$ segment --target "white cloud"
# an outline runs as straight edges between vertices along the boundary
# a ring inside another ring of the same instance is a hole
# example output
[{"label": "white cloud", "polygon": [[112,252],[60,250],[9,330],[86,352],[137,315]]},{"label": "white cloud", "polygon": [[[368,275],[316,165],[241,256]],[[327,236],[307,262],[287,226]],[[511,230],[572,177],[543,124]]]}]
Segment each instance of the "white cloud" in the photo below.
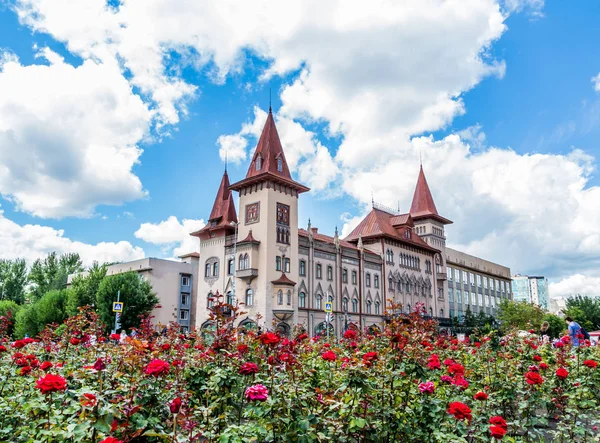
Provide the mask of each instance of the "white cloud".
[{"label": "white cloud", "polygon": [[176,216],[170,216],[169,218],[158,223],[145,223],[141,224],[139,229],[134,233],[135,237],[149,243],[162,246],[164,254],[171,254],[175,257],[192,252],[199,252],[199,240],[189,234],[202,228],[205,224],[204,220],[183,219],[180,223]]},{"label": "white cloud", "polygon": [[570,296],[579,295],[596,296],[600,296],[600,277],[588,276],[580,274],[576,274],[549,285],[549,291],[552,298],[567,298]]},{"label": "white cloud", "polygon": [[144,257],[144,252],[141,248],[133,246],[128,241],[112,242],[102,242],[95,244],[90,244],[72,240],[64,236],[64,230],[57,230],[47,226],[27,224],[22,226],[6,218],[0,210],[0,258],[12,259],[17,258],[25,258],[30,265],[35,259],[44,257],[49,253],[55,251],[60,254],[65,253],[79,253],[85,265],[91,265],[94,261],[103,262],[128,261]]},{"label": "white cloud", "polygon": [[528,15],[534,19],[540,18],[544,16],[543,11],[545,4],[545,0],[504,0],[504,6],[507,12],[510,13],[521,12],[525,11]]},{"label": "white cloud", "polygon": [[150,113],[140,98],[132,93],[130,86],[116,65],[102,64],[89,60],[77,67],[65,63],[62,58],[45,47],[39,53],[49,64],[22,65],[15,57],[5,56],[0,66],[0,194],[14,202],[20,210],[42,217],[90,216],[97,204],[118,204],[145,196],[140,179],[131,171],[142,152],[137,146],[148,130]]},{"label": "white cloud", "polygon": [[593,87],[596,92],[600,92],[600,73],[591,78],[592,84],[593,82]]}]

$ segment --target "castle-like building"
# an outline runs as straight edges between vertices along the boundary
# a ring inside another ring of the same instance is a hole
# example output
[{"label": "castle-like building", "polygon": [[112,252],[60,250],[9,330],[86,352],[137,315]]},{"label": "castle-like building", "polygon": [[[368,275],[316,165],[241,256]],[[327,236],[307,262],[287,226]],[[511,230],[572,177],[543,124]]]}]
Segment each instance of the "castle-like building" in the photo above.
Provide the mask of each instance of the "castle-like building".
[{"label": "castle-like building", "polygon": [[[306,230],[298,227],[298,199],[310,189],[292,179],[271,110],[244,179],[231,185],[225,170],[207,225],[191,235],[199,237],[200,250],[195,319],[197,327],[205,326],[216,294],[222,294],[229,305],[240,303],[245,314],[238,319],[239,326],[258,326],[288,334],[294,325],[302,325],[311,335],[324,333],[329,325],[330,332],[339,336],[351,323],[362,329],[383,323],[385,310],[393,304],[406,313],[421,306],[429,316],[444,318],[462,317],[467,310],[493,315],[500,297],[511,298],[510,269],[446,247],[445,226],[452,222],[438,213],[422,167],[419,173],[410,212],[403,214],[374,204],[371,211],[346,238],[340,238],[336,228],[333,236],[324,235],[309,223]],[[233,191],[239,193],[239,218],[234,204]],[[326,323],[328,301],[333,310]]]}]

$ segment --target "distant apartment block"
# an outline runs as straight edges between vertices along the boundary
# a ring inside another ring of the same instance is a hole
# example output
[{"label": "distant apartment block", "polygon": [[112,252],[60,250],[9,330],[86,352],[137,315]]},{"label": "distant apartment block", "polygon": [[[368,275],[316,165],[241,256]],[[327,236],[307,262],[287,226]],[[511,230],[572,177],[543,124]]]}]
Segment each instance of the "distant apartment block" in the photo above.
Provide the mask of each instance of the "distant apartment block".
[{"label": "distant apartment block", "polygon": [[[153,323],[156,327],[165,326],[172,322],[176,322],[181,326],[182,330],[186,331],[194,327],[195,323],[197,281],[199,265],[199,253],[191,253],[180,257],[181,261],[176,261],[154,258],[145,258],[129,262],[111,265],[107,267],[107,276],[119,274],[131,271],[135,271],[140,277],[148,281],[159,299],[158,307],[152,311]],[[70,275],[67,282],[69,286],[75,275]],[[121,299],[124,303],[127,310],[127,299]]]},{"label": "distant apartment block", "polygon": [[446,253],[448,288],[449,312],[451,318],[457,317],[460,321],[468,309],[476,316],[481,312],[487,315],[496,315],[499,304],[502,299],[512,300],[511,275],[509,268],[450,248],[445,248]]},{"label": "distant apartment block", "polygon": [[512,277],[514,293],[514,297],[516,301],[525,301],[536,305],[546,310],[549,308],[549,299],[548,282],[546,278],[542,276],[525,276],[518,274]]}]

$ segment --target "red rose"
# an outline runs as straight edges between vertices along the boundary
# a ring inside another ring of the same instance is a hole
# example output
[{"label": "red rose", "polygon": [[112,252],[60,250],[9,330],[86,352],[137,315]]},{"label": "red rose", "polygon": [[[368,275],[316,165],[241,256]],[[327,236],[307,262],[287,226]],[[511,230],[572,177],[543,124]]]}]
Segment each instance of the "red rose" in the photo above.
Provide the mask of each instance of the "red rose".
[{"label": "red rose", "polygon": [[507,421],[506,423],[505,419],[500,416],[494,416],[489,419],[489,423],[494,426],[497,426],[506,429],[508,428]]},{"label": "red rose", "polygon": [[30,366],[22,366],[19,371],[19,375],[23,376],[28,374],[32,371],[32,367]]},{"label": "red rose", "polygon": [[99,442],[100,443],[123,443],[123,441],[118,439],[114,437],[107,437],[107,438]]},{"label": "red rose", "polygon": [[583,365],[588,367],[591,368],[596,368],[598,364],[599,363],[594,360],[585,360],[583,363]]},{"label": "red rose", "polygon": [[356,338],[357,336],[357,334],[354,330],[350,329],[349,329],[344,332],[343,337],[346,339],[352,340]]},{"label": "red rose", "polygon": [[0,352],[7,352],[7,348],[3,345],[0,345]]},{"label": "red rose", "polygon": [[168,343],[166,343],[162,345],[161,348],[164,351],[168,351],[171,347],[172,346]]},{"label": "red rose", "polygon": [[[110,339],[118,341],[120,340],[120,334],[114,333],[110,335]],[[110,438],[112,438],[111,436]]]},{"label": "red rose", "polygon": [[154,359],[145,368],[144,372],[149,375],[153,375],[156,377],[169,372],[170,367],[168,362],[158,359]]},{"label": "red rose", "polygon": [[545,370],[549,368],[549,365],[543,362],[542,361],[539,365],[539,368],[543,370]]},{"label": "red rose", "polygon": [[337,358],[336,354],[332,351],[330,350],[328,351],[327,351],[322,354],[322,358],[327,361],[335,361]]},{"label": "red rose", "polygon": [[369,367],[378,359],[378,353],[373,351],[374,352],[369,352],[363,355],[362,359],[364,364]]},{"label": "red rose", "polygon": [[36,388],[40,390],[43,394],[47,394],[59,391],[63,391],[66,390],[67,384],[66,379],[59,375],[52,374],[48,374],[43,377],[39,378],[36,383]]},{"label": "red rose", "polygon": [[451,402],[447,410],[447,413],[454,416],[458,420],[462,420],[467,419],[465,420],[471,421],[472,417],[471,410],[467,405],[461,402]]},{"label": "red rose", "polygon": [[80,404],[84,407],[94,407],[97,403],[97,398],[94,394],[90,393],[85,393],[83,398],[80,400]]},{"label": "red rose", "polygon": [[101,358],[98,358],[94,364],[93,367],[94,370],[99,371],[106,369],[106,366],[104,362]]},{"label": "red rose", "polygon": [[237,351],[241,354],[247,353],[249,349],[247,345],[243,344],[239,344],[237,347]]},{"label": "red rose", "polygon": [[308,334],[304,333],[300,334],[297,338],[297,341],[302,341],[308,338]]},{"label": "red rose", "polygon": [[490,426],[489,430],[493,438],[500,440],[503,439],[504,435],[507,433],[507,429],[504,428],[499,426]]},{"label": "red rose", "polygon": [[541,362],[542,361],[542,357],[538,355],[534,355],[533,358],[533,360],[537,362]]},{"label": "red rose", "polygon": [[255,363],[249,362],[245,362],[247,363],[244,363],[240,366],[239,373],[243,375],[250,375],[255,374],[259,372],[259,367]]},{"label": "red rose", "polygon": [[280,342],[280,337],[276,334],[271,332],[268,332],[261,334],[258,338],[260,342],[264,345],[275,345]]},{"label": "red rose", "polygon": [[70,343],[73,345],[77,345],[81,343],[81,340],[77,338],[73,337],[72,339],[71,337]]},{"label": "red rose", "polygon": [[182,401],[180,397],[176,397],[176,398],[172,400],[169,404],[169,407],[172,414],[177,414],[180,410],[182,405]]},{"label": "red rose", "polygon": [[526,380],[526,382],[530,385],[540,385],[544,382],[543,378],[538,374],[540,373],[532,372],[527,372],[524,376]]},{"label": "red rose", "polygon": [[482,391],[478,391],[474,396],[474,399],[477,400],[483,401],[488,399],[488,394]]},{"label": "red rose", "polygon": [[563,380],[567,378],[569,373],[566,369],[561,367],[557,369],[556,374],[557,377]]},{"label": "red rose", "polygon": [[40,368],[45,371],[53,367],[53,365],[52,363],[48,361],[45,361],[41,364]]},{"label": "red rose", "polygon": [[448,373],[451,374],[463,374],[465,370],[465,369],[462,365],[457,363],[452,363],[448,368]]}]

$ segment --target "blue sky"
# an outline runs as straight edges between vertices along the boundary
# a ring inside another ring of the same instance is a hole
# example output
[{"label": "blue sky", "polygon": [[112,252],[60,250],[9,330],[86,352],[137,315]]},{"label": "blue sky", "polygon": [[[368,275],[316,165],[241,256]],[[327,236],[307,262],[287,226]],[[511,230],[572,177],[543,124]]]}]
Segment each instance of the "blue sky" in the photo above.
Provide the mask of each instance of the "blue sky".
[{"label": "blue sky", "polygon": [[[243,177],[269,102],[269,90],[286,154],[294,158],[295,175],[314,189],[300,199],[300,225],[308,220],[330,234],[336,225],[347,232],[368,209],[370,198],[408,210],[421,156],[440,213],[457,222],[448,229],[449,244],[511,267],[514,272],[547,274],[559,293],[594,291],[600,281],[600,227],[600,181],[596,169],[600,128],[600,95],[591,79],[600,73],[600,5],[593,1],[545,3],[539,0],[497,2],[488,0],[414,2],[412,10],[384,2],[367,12],[352,3],[297,4],[294,12],[270,2],[249,2],[225,12],[209,2],[197,4],[130,1],[129,7],[92,0],[88,8],[45,0],[6,1],[0,9],[0,165],[0,199],[4,236],[0,235],[0,256],[32,258],[55,248],[60,252],[80,249],[88,262],[94,259],[125,260],[144,255],[171,257],[195,245],[184,233],[208,216],[223,170],[223,151],[230,149],[229,173],[233,181]],[[98,166],[88,160],[90,151],[107,162]],[[318,21],[311,12],[316,6],[324,11]],[[147,11],[143,22],[136,8]]]}]

